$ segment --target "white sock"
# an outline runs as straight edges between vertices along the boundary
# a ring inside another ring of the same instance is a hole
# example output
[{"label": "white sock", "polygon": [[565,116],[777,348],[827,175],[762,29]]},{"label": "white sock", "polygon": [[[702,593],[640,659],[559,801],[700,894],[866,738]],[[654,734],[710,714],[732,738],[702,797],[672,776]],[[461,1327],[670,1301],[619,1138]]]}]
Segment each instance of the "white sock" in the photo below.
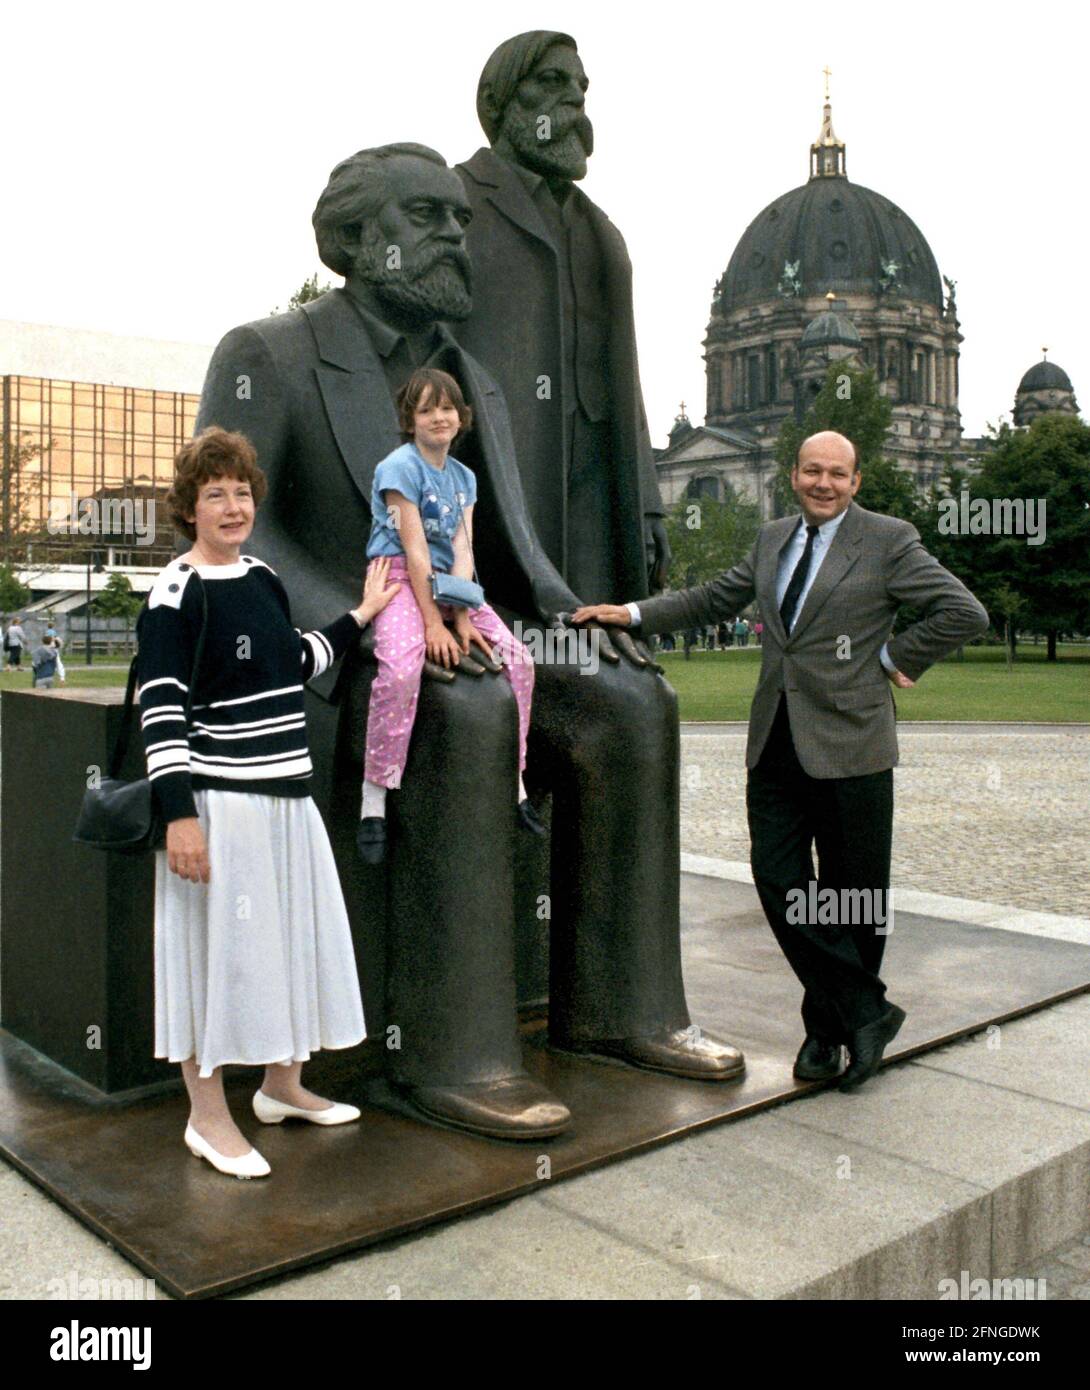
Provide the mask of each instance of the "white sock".
[{"label": "white sock", "polygon": [[386,802],[386,788],[378,784],[364,780],[362,794],[361,819],[374,817],[385,818]]},{"label": "white sock", "polygon": [[522,801],[527,800],[527,794],[522,775],[520,772],[518,779],[518,785],[517,800],[520,805]]}]

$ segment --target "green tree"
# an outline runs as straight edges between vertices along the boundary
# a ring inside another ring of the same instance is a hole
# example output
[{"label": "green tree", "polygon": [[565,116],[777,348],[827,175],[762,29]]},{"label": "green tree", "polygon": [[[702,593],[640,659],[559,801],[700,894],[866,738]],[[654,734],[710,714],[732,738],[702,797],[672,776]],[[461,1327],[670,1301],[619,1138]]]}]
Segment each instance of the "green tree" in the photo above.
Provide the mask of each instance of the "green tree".
[{"label": "green tree", "polygon": [[42,526],[36,515],[35,501],[41,496],[42,476],[39,470],[28,470],[28,465],[52,448],[52,440],[38,442],[31,433],[27,432],[12,442],[5,436],[0,471],[0,564],[10,565],[26,559],[27,543],[41,532]]},{"label": "green tree", "polygon": [[31,597],[31,590],[20,583],[13,568],[8,565],[0,565],[0,613],[12,613],[27,605]]},{"label": "green tree", "polygon": [[[1029,545],[1027,535],[959,534],[948,539],[963,550],[960,571],[992,614],[1010,612],[1001,602],[1005,590],[1012,590],[1024,603],[1010,615],[1030,631],[1046,635],[1048,660],[1056,661],[1058,636],[1066,632],[1090,632],[1090,426],[1075,416],[1047,414],[1038,417],[1028,429],[999,428],[993,448],[985,455],[979,473],[962,486],[971,499],[1036,502],[1039,525],[1043,505],[1043,542]],[[935,525],[944,530],[941,515]]]},{"label": "green tree", "polygon": [[800,424],[791,417],[783,423],[776,442],[777,475],[772,494],[777,515],[788,515],[797,510],[797,503],[789,477],[803,439],[821,430],[834,430],[849,437],[856,447],[863,479],[856,500],[862,507],[916,522],[919,511],[919,500],[913,479],[884,454],[893,414],[890,402],[879,392],[874,371],[831,363],[824,384]]},{"label": "green tree", "polygon": [[143,600],[140,595],[135,593],[128,577],[120,572],[111,575],[104,590],[92,599],[92,609],[97,615],[108,618],[119,617],[130,623],[139,611]]},{"label": "green tree", "polygon": [[682,498],[669,509],[666,520],[667,532],[672,552],[671,573],[675,586],[689,582],[704,582],[743,559],[753,544],[760,524],[758,506],[754,503],[741,498],[728,485],[726,498],[721,501],[708,497]]},{"label": "green tree", "polygon": [[[295,292],[289,299],[287,307],[288,311],[296,309],[302,305],[317,299],[333,287],[329,281],[324,286],[318,286],[317,272],[308,279],[304,281],[300,289]],[[275,314],[282,312],[277,305],[270,313]]]}]

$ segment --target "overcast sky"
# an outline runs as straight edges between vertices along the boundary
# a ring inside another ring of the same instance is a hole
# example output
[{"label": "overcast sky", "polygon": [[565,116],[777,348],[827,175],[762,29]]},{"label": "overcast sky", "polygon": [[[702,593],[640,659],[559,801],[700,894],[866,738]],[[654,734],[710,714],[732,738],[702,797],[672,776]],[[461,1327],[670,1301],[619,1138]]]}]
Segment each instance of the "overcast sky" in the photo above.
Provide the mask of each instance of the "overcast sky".
[{"label": "overcast sky", "polygon": [[847,144],[848,176],[897,202],[918,223],[944,273],[956,279],[962,328],[961,407],[968,435],[1009,413],[1018,379],[1047,343],[1090,413],[1087,250],[1087,7],[1075,5],[798,3],[525,3],[521,0],[350,4],[101,2],[6,8],[1,99],[6,214],[0,222],[0,317],[212,344],[231,326],[269,313],[318,268],[309,218],[331,166],[356,149],[402,139],[430,144],[455,163],[485,143],[473,107],[480,67],[497,42],[539,26],[573,33],[591,81],[586,108],[595,128],[595,152],[583,187],[624,232],[633,263],[641,372],[653,440],[661,445],[683,397],[695,424],[704,419],[702,347],[712,288],[745,227],[770,200],[805,181],[823,102],[822,67],[831,66],[834,127]]}]

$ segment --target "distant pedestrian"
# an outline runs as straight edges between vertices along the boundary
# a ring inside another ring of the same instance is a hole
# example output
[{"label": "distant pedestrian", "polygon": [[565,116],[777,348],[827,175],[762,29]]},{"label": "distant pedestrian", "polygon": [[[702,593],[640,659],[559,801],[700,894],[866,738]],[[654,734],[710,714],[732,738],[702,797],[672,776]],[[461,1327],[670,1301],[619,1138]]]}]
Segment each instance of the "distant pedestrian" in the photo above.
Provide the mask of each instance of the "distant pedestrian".
[{"label": "distant pedestrian", "polygon": [[735,638],[739,647],[748,647],[749,627],[747,622],[743,617],[739,616],[735,625]]},{"label": "distant pedestrian", "polygon": [[715,650],[716,646],[717,626],[713,624],[706,627],[706,633],[705,644],[707,650]]},{"label": "distant pedestrian", "polygon": [[10,621],[5,634],[5,647],[8,670],[19,669],[21,665],[21,657],[23,648],[28,645],[26,634],[21,625],[21,617],[17,615]]},{"label": "distant pedestrian", "polygon": [[762,646],[762,639],[764,628],[763,622],[758,620],[753,623],[753,631],[758,647]]},{"label": "distant pedestrian", "polygon": [[56,674],[57,664],[57,654],[50,638],[44,638],[41,645],[33,651],[31,656],[34,688],[51,689],[53,680]]}]

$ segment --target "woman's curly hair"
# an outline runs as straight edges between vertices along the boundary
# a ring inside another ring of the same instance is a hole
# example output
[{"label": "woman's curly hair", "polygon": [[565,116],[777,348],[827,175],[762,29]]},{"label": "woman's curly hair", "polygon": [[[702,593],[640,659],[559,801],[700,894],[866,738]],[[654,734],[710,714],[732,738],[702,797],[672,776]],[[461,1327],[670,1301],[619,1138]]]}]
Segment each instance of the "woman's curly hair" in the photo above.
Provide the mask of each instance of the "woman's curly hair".
[{"label": "woman's curly hair", "polygon": [[166,499],[173,525],[192,541],[196,539],[196,527],[189,517],[194,516],[200,488],[211,479],[229,477],[250,484],[256,510],[265,497],[267,490],[267,479],[256,461],[256,450],[245,435],[214,426],[205,429],[185,445],[176,455],[174,480]]}]

